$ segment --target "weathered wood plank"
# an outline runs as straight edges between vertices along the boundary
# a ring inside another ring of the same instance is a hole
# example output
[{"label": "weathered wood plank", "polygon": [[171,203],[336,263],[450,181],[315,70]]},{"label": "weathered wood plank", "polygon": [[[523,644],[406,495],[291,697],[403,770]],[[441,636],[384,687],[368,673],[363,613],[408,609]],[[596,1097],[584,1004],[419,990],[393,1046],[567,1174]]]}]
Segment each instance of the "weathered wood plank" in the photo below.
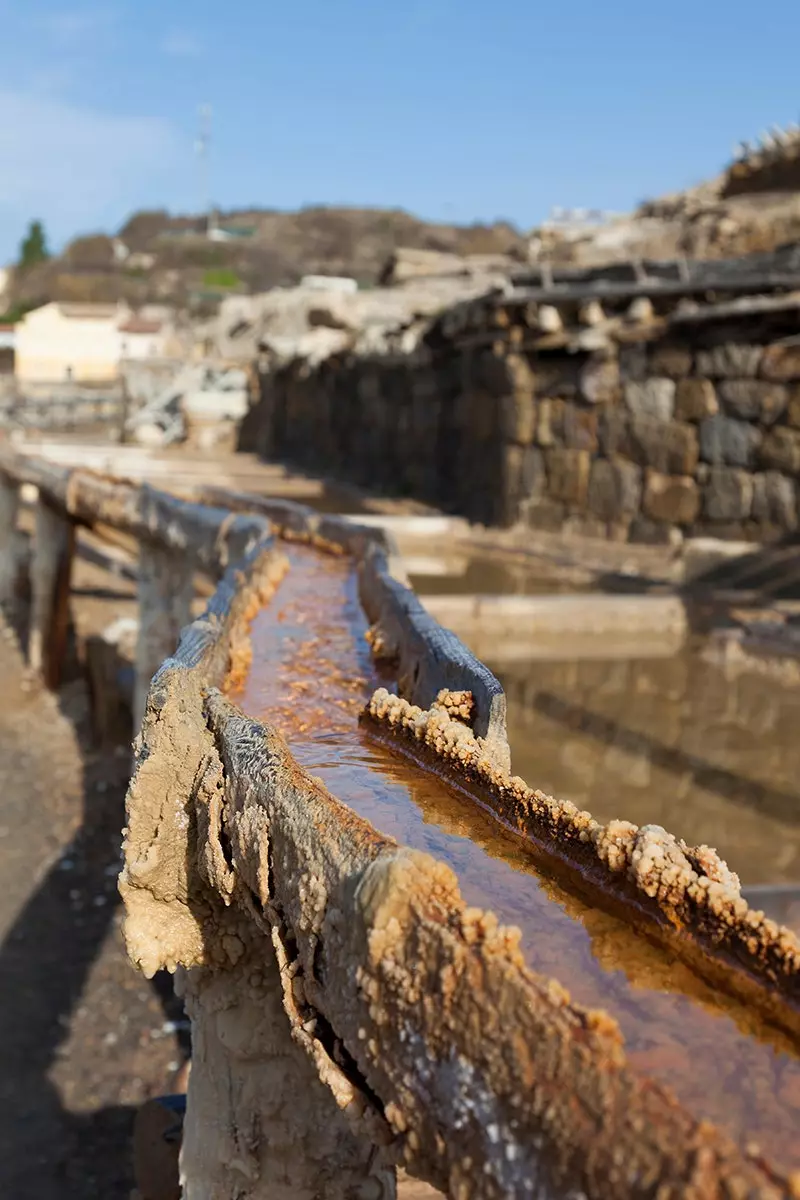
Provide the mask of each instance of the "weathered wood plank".
[{"label": "weathered wood plank", "polygon": [[40,675],[48,688],[55,689],[60,682],[68,635],[70,579],[75,546],[75,526],[64,513],[41,498],[36,508],[34,546],[31,574],[32,599],[28,647],[28,660],[33,671]]}]

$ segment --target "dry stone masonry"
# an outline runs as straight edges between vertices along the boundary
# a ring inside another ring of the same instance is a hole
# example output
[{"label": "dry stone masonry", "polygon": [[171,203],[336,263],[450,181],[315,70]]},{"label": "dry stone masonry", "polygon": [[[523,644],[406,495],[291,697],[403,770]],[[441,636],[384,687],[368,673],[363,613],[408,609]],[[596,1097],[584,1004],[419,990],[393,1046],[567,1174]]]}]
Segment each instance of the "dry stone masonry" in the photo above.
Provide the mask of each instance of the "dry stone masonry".
[{"label": "dry stone masonry", "polygon": [[373,356],[345,351],[312,366],[303,359],[261,376],[260,402],[248,421],[249,446],[372,489],[390,490],[488,525],[526,525],[638,542],[669,543],[697,535],[770,542],[797,529],[797,485],[800,474],[800,293],[745,295],[727,301],[717,292],[670,283],[652,289],[611,283],[592,298],[575,287],[497,293],[457,306],[434,321],[412,354],[396,350]]}]

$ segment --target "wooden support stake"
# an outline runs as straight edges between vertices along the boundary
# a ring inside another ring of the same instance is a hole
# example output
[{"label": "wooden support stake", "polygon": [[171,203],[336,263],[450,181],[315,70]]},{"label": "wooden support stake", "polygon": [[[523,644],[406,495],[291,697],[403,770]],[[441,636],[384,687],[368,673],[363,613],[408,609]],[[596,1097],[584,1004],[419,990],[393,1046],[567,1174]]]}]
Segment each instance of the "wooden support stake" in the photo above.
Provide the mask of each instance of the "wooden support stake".
[{"label": "wooden support stake", "polygon": [[20,547],[17,523],[19,504],[19,486],[0,474],[0,607],[8,616],[12,615],[16,607],[18,577],[20,564]]},{"label": "wooden support stake", "polygon": [[181,630],[192,620],[191,607],[194,594],[194,571],[192,565],[184,558],[146,542],[140,544],[138,589],[139,607],[139,628],[136,655],[136,677],[134,697],[134,729],[138,730],[145,711],[147,693],[154,675],[163,661],[175,653]]},{"label": "wooden support stake", "polygon": [[70,578],[75,546],[75,528],[67,515],[40,498],[36,508],[34,548],[31,570],[31,586],[32,594],[28,654],[29,664],[43,679],[48,688],[55,689],[60,683],[68,632]]}]

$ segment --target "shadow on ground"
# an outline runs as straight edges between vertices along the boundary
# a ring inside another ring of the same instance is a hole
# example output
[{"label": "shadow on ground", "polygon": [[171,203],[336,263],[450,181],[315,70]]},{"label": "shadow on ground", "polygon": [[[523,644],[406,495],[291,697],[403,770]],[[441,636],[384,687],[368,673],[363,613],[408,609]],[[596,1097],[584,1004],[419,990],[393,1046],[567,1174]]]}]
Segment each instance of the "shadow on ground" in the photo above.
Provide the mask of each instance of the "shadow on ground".
[{"label": "shadow on ground", "polygon": [[[20,759],[20,729],[0,711],[0,775],[5,786],[0,793],[0,862],[13,890],[27,898],[6,926],[0,958],[0,1196],[13,1200],[128,1200],[133,1183],[130,1144],[133,1116],[139,1104],[166,1089],[169,1073],[187,1050],[181,1010],[168,977],[148,985],[126,962],[120,937],[117,883],[129,750],[96,752],[84,746],[84,793],[64,800],[59,790],[61,766],[47,763],[47,730],[32,728],[31,737],[38,742],[32,760]],[[78,824],[77,832],[65,843],[58,830]],[[5,679],[5,704],[14,695]],[[50,724],[60,724],[54,712]]]}]

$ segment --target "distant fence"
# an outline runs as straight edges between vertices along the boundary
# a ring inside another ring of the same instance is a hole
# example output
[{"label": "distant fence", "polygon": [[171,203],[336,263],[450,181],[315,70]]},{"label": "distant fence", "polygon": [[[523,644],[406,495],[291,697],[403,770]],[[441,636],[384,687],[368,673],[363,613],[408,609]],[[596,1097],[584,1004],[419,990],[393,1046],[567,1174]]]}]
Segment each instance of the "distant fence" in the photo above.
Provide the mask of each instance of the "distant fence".
[{"label": "distant fence", "polygon": [[126,401],[122,395],[93,395],[55,396],[11,397],[0,407],[0,426],[11,429],[75,432],[100,427],[109,427],[121,429],[127,413]]}]

